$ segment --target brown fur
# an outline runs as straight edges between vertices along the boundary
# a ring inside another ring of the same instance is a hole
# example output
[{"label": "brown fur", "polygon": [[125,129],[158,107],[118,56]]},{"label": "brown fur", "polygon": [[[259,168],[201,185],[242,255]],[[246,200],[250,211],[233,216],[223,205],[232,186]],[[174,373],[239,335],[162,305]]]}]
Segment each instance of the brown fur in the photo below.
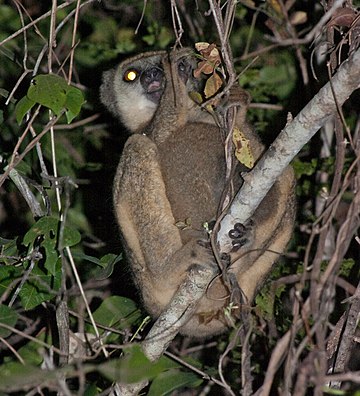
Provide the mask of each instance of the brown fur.
[{"label": "brown fur", "polygon": [[[166,85],[156,110],[145,118],[149,120],[142,130],[126,125],[136,133],[129,137],[121,157],[114,183],[114,202],[116,215],[124,241],[124,246],[132,268],[135,280],[141,292],[145,308],[156,318],[169,302],[192,265],[215,265],[215,260],[209,248],[197,242],[208,238],[202,224],[215,218],[220,198],[224,187],[225,169],[224,149],[219,130],[212,118],[189,98],[188,93],[192,88],[192,76],[185,82],[179,76],[177,67],[180,57],[188,57],[192,61],[187,49],[172,53],[170,61],[165,53],[161,53],[162,65]],[[289,166],[274,185],[256,212],[252,220],[254,227],[252,240],[237,252],[231,254],[231,269],[247,299],[251,301],[279,256],[284,250],[291,235],[294,219],[294,179],[292,170]],[[182,329],[183,334],[198,337],[206,337],[225,331],[227,326],[222,311],[229,301],[225,298],[229,293],[220,278],[211,284],[207,293],[200,302],[196,313]],[[244,120],[244,110],[239,115],[237,124],[249,140],[257,160],[264,148],[258,138]],[[122,91],[113,93],[111,101],[126,103],[126,98],[116,99],[132,88],[121,82]],[[180,230],[174,223],[191,219],[192,229]],[[129,116],[135,118],[138,111],[135,103],[128,103]],[[119,79],[125,66],[121,64],[116,73]],[[142,55],[135,57],[137,65],[141,64]],[[155,63],[159,64],[159,53],[156,53]],[[106,93],[103,89],[102,96],[106,104]],[[112,82],[105,81],[108,89]],[[152,58],[143,53],[147,61]],[[126,65],[132,64],[131,58]],[[139,85],[136,92],[141,92]]]}]

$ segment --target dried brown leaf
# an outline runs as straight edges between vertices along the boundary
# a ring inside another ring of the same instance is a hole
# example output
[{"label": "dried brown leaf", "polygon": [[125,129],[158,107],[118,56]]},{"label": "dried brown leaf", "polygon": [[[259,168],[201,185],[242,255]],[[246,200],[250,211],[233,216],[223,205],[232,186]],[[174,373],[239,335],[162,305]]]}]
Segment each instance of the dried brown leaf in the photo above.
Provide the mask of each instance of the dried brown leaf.
[{"label": "dried brown leaf", "polygon": [[250,142],[240,130],[239,128],[235,127],[233,131],[233,142],[235,146],[235,156],[238,160],[241,163],[247,167],[251,169],[254,165],[254,159],[250,145]]},{"label": "dried brown leaf", "polygon": [[204,90],[205,98],[207,99],[213,96],[218,93],[222,86],[223,82],[220,76],[215,72],[214,72],[212,76],[210,76],[206,82],[205,88]]}]

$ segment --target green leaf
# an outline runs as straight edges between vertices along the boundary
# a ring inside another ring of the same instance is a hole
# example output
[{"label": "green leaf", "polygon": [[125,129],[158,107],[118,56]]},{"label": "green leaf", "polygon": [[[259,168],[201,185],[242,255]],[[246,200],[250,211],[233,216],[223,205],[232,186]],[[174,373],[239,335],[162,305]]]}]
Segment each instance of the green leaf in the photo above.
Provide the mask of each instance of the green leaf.
[{"label": "green leaf", "polygon": [[134,383],[153,378],[169,368],[169,359],[160,358],[157,362],[150,362],[148,358],[143,353],[139,345],[134,345],[124,351],[125,355],[123,358],[111,360],[98,366],[98,371],[103,375],[113,381],[119,381],[123,383]]},{"label": "green leaf", "polygon": [[97,386],[93,383],[87,386],[84,392],[84,396],[95,396],[99,394],[97,388]]},{"label": "green leaf", "polygon": [[100,259],[99,264],[102,268],[103,269],[97,272],[96,277],[98,280],[105,279],[109,278],[113,272],[114,268],[117,263],[123,259],[123,255],[121,254],[117,255],[113,254],[107,254]]},{"label": "green leaf", "polygon": [[23,241],[24,245],[27,246],[31,244],[33,245],[38,237],[43,237],[41,244],[45,249],[46,254],[45,259],[45,267],[50,273],[54,274],[54,270],[56,262],[59,256],[57,249],[56,250],[57,244],[57,232],[58,222],[55,218],[43,217],[36,222],[25,235]]},{"label": "green leaf", "polygon": [[70,86],[66,96],[65,107],[67,109],[66,114],[67,122],[70,123],[80,112],[82,106],[85,102],[83,94],[79,89]]},{"label": "green leaf", "polygon": [[9,285],[16,279],[21,277],[22,273],[21,269],[20,268],[8,265],[9,266],[0,266],[0,295],[7,291]]},{"label": "green leaf", "polygon": [[292,161],[292,166],[294,169],[297,178],[299,178],[304,175],[310,176],[314,174],[316,171],[318,166],[318,162],[317,159],[313,159],[309,162],[301,161],[301,160],[297,158]]},{"label": "green leaf", "polygon": [[95,321],[105,326],[114,327],[118,329],[122,329],[126,328],[135,323],[141,318],[141,313],[134,302],[127,298],[119,296],[111,296],[103,301],[101,304],[93,314]]},{"label": "green leaf", "polygon": [[291,64],[282,63],[284,64],[278,64],[275,66],[267,66],[263,67],[260,71],[258,83],[262,83],[271,84],[273,90],[273,94],[277,96],[280,99],[286,99],[295,87],[296,81],[296,68]]},{"label": "green leaf", "polygon": [[66,97],[68,90],[68,85],[66,81],[62,78],[56,75],[49,74],[47,75],[38,75],[35,77],[33,79],[27,93],[27,97],[31,100],[44,106],[51,109],[56,115],[59,115],[61,110],[65,107]]},{"label": "green leaf", "polygon": [[5,324],[9,326],[14,327],[17,321],[18,315],[14,310],[5,305],[1,304],[0,305],[0,337],[4,338],[8,336],[12,333],[11,330],[1,327],[1,324]]},{"label": "green leaf", "polygon": [[200,386],[203,380],[198,376],[191,372],[183,372],[179,370],[173,369],[161,373],[154,379],[151,385],[147,396],[164,396],[169,395],[177,389],[180,389],[186,387],[191,388],[195,388]]},{"label": "green leaf", "polygon": [[[55,267],[59,254],[57,248],[59,244],[58,238],[59,226],[59,220],[53,217],[45,216],[38,220],[25,235],[23,241],[24,245],[27,246],[34,243],[38,236],[42,238],[40,245],[44,248],[46,253],[45,262],[45,267],[53,276],[56,272]],[[64,228],[62,244],[63,247],[76,245],[81,239],[80,233],[76,230],[65,226]]]},{"label": "green leaf", "polygon": [[52,74],[48,74],[46,75],[38,75],[34,77],[28,90],[26,98],[24,98],[18,103],[19,107],[19,111],[17,113],[17,118],[21,121],[25,113],[36,103],[38,103],[52,110],[58,116],[64,108],[66,111],[66,117],[69,124],[79,113],[84,102],[84,97],[82,92],[77,88],[70,85],[62,77]]},{"label": "green leaf", "polygon": [[[51,333],[40,332],[40,333],[36,335],[36,340],[28,342],[23,346],[16,350],[19,355],[20,355],[24,362],[28,365],[39,366],[43,361],[43,357],[41,353],[39,353],[39,349],[40,345],[39,342],[44,342],[46,341],[49,345],[51,342]],[[12,360],[10,360],[4,364],[8,364],[12,362]]]},{"label": "green leaf", "polygon": [[156,44],[161,48],[166,48],[173,39],[173,35],[171,30],[165,26],[161,26],[158,22],[155,22],[147,28],[149,34],[143,36],[142,39],[145,42],[149,45],[152,46]]},{"label": "green leaf", "polygon": [[257,309],[261,312],[262,318],[263,316],[266,320],[270,320],[273,319],[274,311],[274,301],[273,297],[270,293],[266,293],[266,290],[262,290],[256,297],[255,300]]},{"label": "green leaf", "polygon": [[354,259],[350,258],[348,259],[343,259],[341,265],[338,275],[344,277],[349,277],[351,273],[351,271],[356,263],[356,262]]},{"label": "green leaf", "polygon": [[3,98],[8,98],[9,94],[9,91],[3,88],[0,88],[0,96],[5,97]]},{"label": "green leaf", "polygon": [[11,265],[18,261],[18,257],[17,256],[18,254],[17,239],[14,239],[10,240],[3,238],[0,237],[0,242],[1,254],[0,263],[4,263],[6,265]]},{"label": "green leaf", "polygon": [[92,256],[87,255],[81,252],[75,251],[74,250],[73,254],[72,254],[74,258],[80,261],[81,260],[96,264],[97,266],[101,266],[99,258]]},{"label": "green leaf", "polygon": [[102,268],[106,269],[109,265],[113,265],[122,260],[122,254],[117,255],[109,253],[109,254],[104,255],[100,260],[99,264]]},{"label": "green leaf", "polygon": [[0,391],[4,391],[6,392],[13,391],[22,390],[26,388],[29,389],[38,385],[48,380],[55,379],[57,375],[55,371],[52,372],[28,365],[23,365],[19,363],[14,363],[7,365],[3,365],[0,371]]},{"label": "green leaf", "polygon": [[334,396],[360,396],[360,392],[358,392],[358,391],[354,393],[354,392],[349,393],[343,390],[333,389],[331,389],[325,386],[322,390],[326,393],[323,394]]},{"label": "green leaf", "polygon": [[63,247],[69,247],[77,245],[81,240],[81,234],[76,229],[69,227],[65,226],[64,229],[63,239],[62,244]]},{"label": "green leaf", "polygon": [[80,235],[78,231],[65,226],[62,235],[62,243],[58,243],[60,235],[59,230],[61,224],[57,218],[49,217],[43,217],[37,221],[25,235],[23,239],[23,244],[29,247],[29,251],[31,246],[39,248],[44,257],[40,264],[42,265],[35,265],[30,274],[28,279],[22,287],[19,294],[23,307],[27,310],[34,308],[43,302],[52,299],[56,294],[60,287],[61,281],[61,261],[58,249],[58,246],[71,246],[77,244],[80,240]]},{"label": "green leaf", "polygon": [[16,120],[19,125],[22,121],[26,113],[35,105],[35,101],[34,101],[30,99],[26,96],[22,97],[17,103],[15,107],[15,110]]},{"label": "green leaf", "polygon": [[55,297],[60,287],[61,283],[61,261],[60,257],[57,261],[54,274],[50,275],[45,274],[38,266],[35,266],[32,271],[28,280],[22,287],[19,294],[21,301],[22,305],[26,311],[34,308],[46,301],[48,301]]}]

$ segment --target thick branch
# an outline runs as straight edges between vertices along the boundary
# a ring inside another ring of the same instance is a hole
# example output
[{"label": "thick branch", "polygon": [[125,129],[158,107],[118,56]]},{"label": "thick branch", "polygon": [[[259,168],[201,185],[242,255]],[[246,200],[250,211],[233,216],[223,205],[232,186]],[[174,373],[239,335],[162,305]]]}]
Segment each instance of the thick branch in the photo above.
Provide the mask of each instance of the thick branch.
[{"label": "thick branch", "polygon": [[[152,327],[142,344],[142,348],[145,354],[150,360],[154,361],[160,358],[167,348],[170,343],[177,334],[181,328],[191,317],[194,313],[198,302],[204,294],[209,283],[215,275],[213,268],[207,267],[195,269],[189,271],[187,277],[167,307],[160,316]],[[143,388],[147,385],[147,381],[135,384],[118,384],[118,388],[113,391],[116,396],[122,396],[135,395]]]},{"label": "thick branch", "polygon": [[189,320],[195,311],[198,302],[204,294],[208,285],[216,274],[215,268],[207,267],[200,267],[189,271],[185,280],[180,287],[168,306],[162,313],[148,334],[143,343],[142,347],[145,353],[150,360],[155,360],[159,358],[184,324]]},{"label": "thick branch", "polygon": [[221,252],[230,252],[232,245],[227,233],[236,222],[244,223],[249,219],[274,183],[286,167],[300,150],[337,110],[337,106],[341,106],[360,85],[360,48],[349,59],[343,63],[331,81],[327,83],[296,117],[292,122],[287,125],[257,164],[244,178],[244,184],[234,200],[228,213],[221,222],[221,228],[218,234],[218,240]]},{"label": "thick branch", "polygon": [[[289,123],[270,147],[253,170],[248,174],[242,188],[237,195],[228,213],[222,221],[219,236],[222,251],[226,251],[228,246],[227,233],[235,222],[245,222],[254,212],[257,207],[277,178],[300,150],[337,110],[337,106],[341,106],[345,101],[360,85],[360,49],[341,66],[331,82],[327,83],[296,117],[293,121]],[[198,302],[205,292],[214,275],[211,269],[207,271],[190,272],[188,277],[178,291],[167,308],[162,314],[154,325],[143,344],[144,352],[151,360],[155,360],[161,356],[184,323],[192,316]],[[146,383],[121,387],[122,395],[129,394],[134,395],[144,387]]]}]

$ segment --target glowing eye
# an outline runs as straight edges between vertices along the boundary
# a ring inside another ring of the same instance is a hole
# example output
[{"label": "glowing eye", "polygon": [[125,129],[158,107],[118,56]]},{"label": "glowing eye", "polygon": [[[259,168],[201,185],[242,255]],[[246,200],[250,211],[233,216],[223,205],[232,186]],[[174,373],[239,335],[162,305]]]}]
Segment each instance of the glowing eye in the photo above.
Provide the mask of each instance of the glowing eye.
[{"label": "glowing eye", "polygon": [[136,80],[139,74],[137,70],[131,69],[127,71],[126,71],[124,75],[124,80],[130,82]]}]

